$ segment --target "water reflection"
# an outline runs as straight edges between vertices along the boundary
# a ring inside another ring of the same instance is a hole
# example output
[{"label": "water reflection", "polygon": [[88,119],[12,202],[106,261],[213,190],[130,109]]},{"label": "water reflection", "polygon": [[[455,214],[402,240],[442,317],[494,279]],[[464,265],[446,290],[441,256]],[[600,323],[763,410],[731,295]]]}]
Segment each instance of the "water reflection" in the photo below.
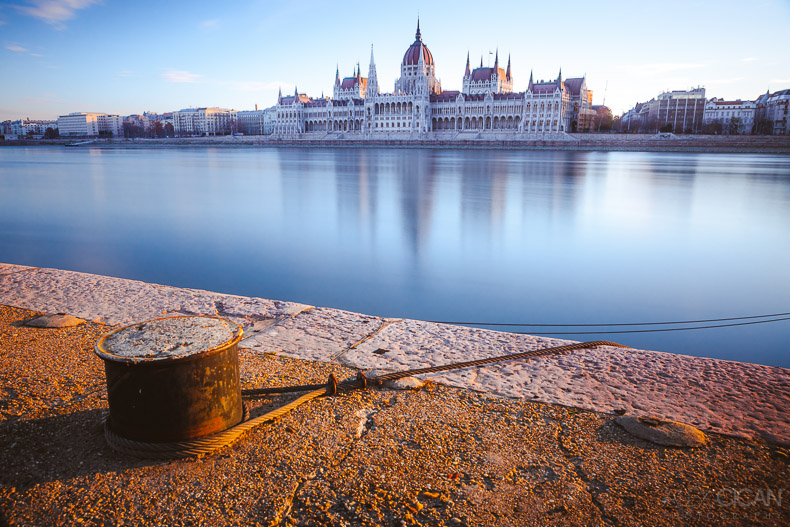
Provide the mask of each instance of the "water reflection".
[{"label": "water reflection", "polygon": [[[0,148],[0,261],[95,272],[181,286],[305,302],[394,317],[559,324],[712,318],[789,311],[790,286],[786,266],[790,253],[790,159],[780,156],[526,151],[386,149],[199,149],[147,150]],[[790,335],[787,322],[693,333],[603,336],[638,347],[790,366],[785,347]]]}]

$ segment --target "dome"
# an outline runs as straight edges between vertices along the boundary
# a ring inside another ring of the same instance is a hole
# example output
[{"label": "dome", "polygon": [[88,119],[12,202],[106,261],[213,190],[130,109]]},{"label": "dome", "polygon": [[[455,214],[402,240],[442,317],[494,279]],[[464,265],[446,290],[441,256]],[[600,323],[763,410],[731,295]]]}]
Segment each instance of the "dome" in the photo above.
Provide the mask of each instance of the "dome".
[{"label": "dome", "polygon": [[418,21],[416,36],[414,43],[408,48],[403,58],[402,65],[417,65],[420,58],[420,53],[422,53],[424,63],[426,66],[435,64],[434,63],[432,55],[429,49],[422,42],[420,30]]}]

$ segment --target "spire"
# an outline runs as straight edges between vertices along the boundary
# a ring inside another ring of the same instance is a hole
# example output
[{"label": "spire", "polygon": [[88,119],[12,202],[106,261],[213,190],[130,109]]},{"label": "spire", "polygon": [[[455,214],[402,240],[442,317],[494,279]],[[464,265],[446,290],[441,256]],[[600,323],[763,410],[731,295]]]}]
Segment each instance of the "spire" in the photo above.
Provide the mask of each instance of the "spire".
[{"label": "spire", "polygon": [[511,80],[511,66],[510,53],[508,56],[508,60],[506,74],[506,78],[507,80]]},{"label": "spire", "polygon": [[282,97],[282,91],[280,86],[278,93],[278,104],[280,104]]},{"label": "spire", "polygon": [[561,67],[559,70],[559,74],[557,79],[557,83],[560,84],[562,83],[562,78]]},{"label": "spire", "polygon": [[418,15],[417,26],[416,34],[415,36],[416,40],[421,41],[421,37],[420,26],[419,17]]},{"label": "spire", "polygon": [[339,71],[339,65],[337,65],[336,74],[335,84],[338,85],[340,84]]},{"label": "spire", "polygon": [[376,70],[373,53],[373,46],[371,43],[371,52],[369,69],[367,89],[368,94],[372,93],[376,95],[379,93]]},{"label": "spire", "polygon": [[480,68],[483,68],[483,58],[481,54]]},{"label": "spire", "polygon": [[469,51],[467,55],[466,67],[464,77],[470,77],[471,73],[470,68],[470,64]]},{"label": "spire", "polygon": [[498,48],[497,46],[496,51],[494,67],[494,72],[497,73],[499,68],[498,63]]},{"label": "spire", "polygon": [[531,69],[530,74],[530,76],[528,84],[528,90],[532,91],[531,90],[533,85],[533,72]]},{"label": "spire", "polygon": [[298,89],[295,85],[294,97],[298,98]]}]

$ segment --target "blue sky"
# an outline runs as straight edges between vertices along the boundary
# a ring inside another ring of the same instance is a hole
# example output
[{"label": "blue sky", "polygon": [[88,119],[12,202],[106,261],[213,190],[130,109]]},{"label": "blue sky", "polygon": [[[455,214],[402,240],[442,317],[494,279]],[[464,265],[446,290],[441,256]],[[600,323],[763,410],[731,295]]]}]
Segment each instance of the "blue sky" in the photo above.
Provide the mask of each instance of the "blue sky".
[{"label": "blue sky", "polygon": [[366,76],[372,43],[381,88],[391,91],[404,52],[413,41],[418,12],[424,41],[432,52],[444,89],[459,89],[468,50],[474,66],[498,48],[501,62],[511,53],[515,90],[524,90],[532,68],[536,80],[554,78],[562,67],[563,77],[586,75],[597,105],[605,101],[617,114],[666,90],[705,86],[708,97],[753,99],[767,90],[790,89],[790,46],[787,39],[790,16],[789,0],[757,0],[749,3],[726,0],[590,1],[495,3],[458,1],[448,4],[437,2],[346,3],[245,1],[211,2],[88,0],[21,0],[0,4],[0,119],[49,118],[78,110],[123,114],[170,111],[192,106],[217,106],[243,110],[275,104],[278,87],[291,94],[295,87],[312,96],[331,93],[337,64],[343,77],[351,75],[357,61]]}]

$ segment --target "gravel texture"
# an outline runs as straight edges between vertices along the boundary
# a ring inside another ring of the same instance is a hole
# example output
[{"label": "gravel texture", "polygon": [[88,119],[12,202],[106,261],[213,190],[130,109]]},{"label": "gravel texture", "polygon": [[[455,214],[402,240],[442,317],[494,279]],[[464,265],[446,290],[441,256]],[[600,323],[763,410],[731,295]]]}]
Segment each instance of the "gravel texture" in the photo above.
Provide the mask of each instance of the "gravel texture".
[{"label": "gravel texture", "polygon": [[[38,313],[0,305],[0,525],[48,526],[53,525],[303,525],[307,526],[400,525],[466,526],[534,525],[582,526],[597,525],[776,525],[790,525],[790,453],[786,448],[760,440],[739,439],[711,433],[703,448],[676,448],[657,445],[634,437],[615,424],[612,415],[563,406],[524,401],[431,383],[417,391],[370,390],[314,400],[277,420],[245,434],[238,442],[203,458],[163,462],[136,459],[114,453],[105,443],[101,426],[108,410],[102,364],[92,351],[96,338],[114,328],[94,323],[63,329],[40,329],[23,326]],[[321,382],[332,372],[342,379],[357,371],[335,364],[301,360],[243,347],[240,351],[240,374],[244,388]],[[252,416],[293,400],[295,394],[250,399]]]}]

